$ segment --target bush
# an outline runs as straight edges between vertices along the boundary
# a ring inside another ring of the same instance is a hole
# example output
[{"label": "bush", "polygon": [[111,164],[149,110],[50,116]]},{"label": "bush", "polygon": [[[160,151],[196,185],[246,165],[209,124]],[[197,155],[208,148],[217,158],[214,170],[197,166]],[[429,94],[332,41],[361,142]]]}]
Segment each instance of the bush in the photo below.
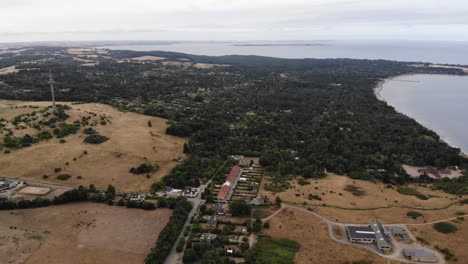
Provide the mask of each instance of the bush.
[{"label": "bush", "polygon": [[142,163],[136,168],[134,168],[132,167],[129,172],[134,174],[138,174],[149,173],[154,172],[156,169],[156,167],[150,164],[146,163]]},{"label": "bush", "polygon": [[446,234],[453,233],[455,233],[458,229],[456,226],[450,223],[445,222],[441,222],[433,225],[434,229],[436,229],[438,232]]},{"label": "bush", "polygon": [[69,179],[70,177],[71,179],[71,175],[67,174],[61,174],[57,176],[56,179],[64,181]]},{"label": "bush", "polygon": [[398,192],[403,195],[407,195],[414,196],[422,200],[428,200],[429,198],[429,197],[421,193],[414,189],[406,187],[401,187],[401,186],[397,188],[397,190]]},{"label": "bush", "polygon": [[109,138],[106,137],[98,134],[92,134],[94,135],[87,136],[84,140],[84,142],[91,144],[100,144],[108,140]]},{"label": "bush", "polygon": [[83,133],[90,135],[97,134],[97,131],[90,127],[86,128],[83,130]]},{"label": "bush", "polygon": [[409,211],[408,213],[407,211],[407,216],[413,219],[416,219],[422,216],[422,213],[415,211]]}]

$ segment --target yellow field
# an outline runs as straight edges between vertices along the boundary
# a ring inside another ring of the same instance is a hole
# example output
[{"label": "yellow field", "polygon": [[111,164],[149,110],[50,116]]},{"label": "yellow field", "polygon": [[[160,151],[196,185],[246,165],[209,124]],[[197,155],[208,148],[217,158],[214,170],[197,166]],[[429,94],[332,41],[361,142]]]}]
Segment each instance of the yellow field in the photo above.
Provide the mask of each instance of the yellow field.
[{"label": "yellow field", "polygon": [[441,249],[448,248],[455,256],[456,260],[449,261],[449,263],[467,263],[468,257],[468,251],[466,250],[468,243],[468,221],[466,219],[457,223],[450,221],[448,222],[457,226],[458,230],[457,232],[450,234],[444,234],[440,233],[434,229],[432,225],[416,226],[409,227],[410,229],[416,237],[419,237],[430,243],[430,246],[434,247],[437,246]]},{"label": "yellow field", "polygon": [[353,261],[369,261],[362,263],[383,264],[395,264],[401,262],[395,261],[391,261],[378,256],[364,249],[351,245],[344,245],[334,241],[329,237],[326,224],[319,219],[306,212],[290,208],[286,208],[269,220],[270,224],[270,229],[264,229],[265,233],[275,238],[285,238],[293,240],[301,244],[300,251],[296,254],[295,263],[350,263]]},{"label": "yellow field", "polygon": [[171,214],[171,210],[165,209],[158,209],[154,211],[146,211],[139,209],[133,209],[90,203],[78,203],[44,208],[9,211],[0,211],[0,236],[2,240],[0,244],[0,262],[13,264],[28,263],[78,263],[82,264],[103,263],[143,263],[157,239],[159,233],[167,223]]},{"label": "yellow field", "polygon": [[[422,200],[413,196],[403,195],[397,192],[396,187],[388,188],[385,184],[358,180],[354,180],[347,177],[334,174],[329,174],[326,178],[317,180],[309,180],[310,184],[302,186],[295,180],[291,182],[291,188],[285,191],[276,194],[265,190],[263,184],[259,194],[267,195],[272,202],[277,195],[284,201],[299,205],[308,204],[305,206],[312,209],[322,215],[332,220],[348,223],[368,223],[374,219],[378,219],[386,223],[421,223],[425,221],[432,221],[452,217],[459,211],[468,211],[468,205],[461,205],[457,202],[461,198],[441,191],[432,190],[428,187],[413,185],[408,186],[430,197],[428,200]],[[421,212],[423,216],[415,220],[407,217],[406,215],[408,211],[416,211]],[[354,186],[364,193],[358,196],[345,189],[350,185]],[[319,196],[322,200],[309,199],[310,194]],[[442,208],[439,210],[422,210],[425,209],[437,209]]]},{"label": "yellow field", "polygon": [[[151,185],[171,170],[177,163],[172,159],[181,154],[185,139],[166,135],[165,130],[167,125],[164,119],[137,114],[120,112],[107,105],[91,103],[87,104],[70,105],[73,109],[66,112],[71,116],[66,123],[70,123],[91,112],[109,117],[110,122],[106,125],[98,125],[95,129],[102,135],[107,136],[109,140],[101,144],[96,145],[83,143],[85,135],[81,131],[76,134],[65,137],[66,143],[61,144],[57,138],[35,144],[31,147],[15,150],[8,154],[0,153],[0,175],[6,177],[52,182],[73,186],[94,184],[99,188],[105,188],[109,184],[114,185],[118,191],[148,191]],[[22,108],[16,109],[10,109],[11,106],[22,105],[38,105],[42,107],[50,104],[46,102],[34,102],[0,101],[0,117],[10,119],[17,115],[39,109]],[[131,167],[136,167],[144,162],[159,165],[160,169],[148,179],[145,175],[136,175],[128,173]],[[15,136],[22,136],[27,133],[33,135],[38,132],[31,128],[13,131]],[[74,176],[65,182],[55,179],[56,175],[65,173]],[[61,168],[60,173],[54,173],[54,168]],[[152,127],[148,127],[148,121],[152,122]],[[42,175],[49,175],[45,180]],[[0,135],[2,141],[4,135]],[[77,179],[79,175],[83,179]]]}]

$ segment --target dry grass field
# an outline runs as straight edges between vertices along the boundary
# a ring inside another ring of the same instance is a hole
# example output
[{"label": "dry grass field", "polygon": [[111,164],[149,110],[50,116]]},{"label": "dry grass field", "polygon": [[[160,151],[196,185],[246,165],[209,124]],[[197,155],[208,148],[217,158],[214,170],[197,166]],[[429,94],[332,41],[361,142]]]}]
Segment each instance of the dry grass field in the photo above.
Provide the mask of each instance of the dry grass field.
[{"label": "dry grass field", "polygon": [[13,73],[18,71],[15,66],[10,66],[12,67],[0,68],[0,75],[3,75]]},{"label": "dry grass field", "polygon": [[[385,185],[381,183],[373,183],[368,181],[354,180],[347,177],[334,174],[330,174],[326,178],[318,180],[309,180],[310,184],[302,186],[295,180],[290,183],[292,187],[283,192],[277,193],[273,193],[265,190],[263,183],[260,193],[268,196],[273,202],[277,195],[284,201],[302,205],[305,203],[316,212],[332,220],[350,223],[368,223],[374,219],[378,219],[386,223],[420,223],[453,217],[459,211],[464,211],[468,212],[468,205],[461,205],[456,202],[461,198],[456,196],[422,186],[412,185],[410,187],[430,197],[428,200],[422,200],[414,196],[405,195],[398,193],[395,187],[389,188]],[[416,219],[411,219],[406,214],[410,211],[416,211],[420,212],[424,215]],[[317,200],[313,198],[309,198],[309,195],[318,195],[321,200]],[[439,210],[422,210],[425,209],[436,209],[443,208]],[[368,210],[375,208],[380,208],[382,209]],[[354,186],[350,190],[350,186]],[[413,208],[421,208],[420,210]]]},{"label": "dry grass field", "polygon": [[[153,183],[165,175],[178,163],[172,159],[181,154],[185,139],[166,135],[165,130],[167,125],[164,119],[137,114],[120,112],[108,105],[91,103],[87,104],[70,105],[73,109],[66,112],[70,115],[67,124],[77,120],[91,112],[109,117],[110,122],[105,125],[99,125],[94,128],[101,134],[109,138],[106,142],[97,145],[83,143],[85,136],[81,131],[76,134],[65,137],[66,143],[61,144],[57,138],[35,144],[30,147],[12,151],[8,154],[0,153],[0,176],[58,183],[73,186],[94,184],[99,188],[105,188],[109,184],[114,185],[118,191],[148,191]],[[34,102],[0,101],[0,118],[11,119],[17,115],[31,112],[40,109],[19,108],[11,109],[12,106],[23,105],[38,105],[44,108],[49,102]],[[138,166],[142,163],[158,164],[161,168],[149,178],[144,175],[136,175],[129,173],[129,168]],[[13,131],[15,136],[22,136],[28,133],[32,135],[38,132],[31,128]],[[73,176],[66,181],[57,180],[56,175],[65,173]],[[61,172],[55,173],[54,168],[61,168]],[[152,122],[152,127],[148,127],[148,121]],[[47,179],[43,179],[43,175],[48,175]],[[4,137],[0,135],[0,141]]]},{"label": "dry grass field", "polygon": [[167,223],[171,214],[169,209],[160,209],[153,211],[146,211],[138,209],[130,209],[91,203],[78,203],[66,205],[49,207],[45,211],[43,208],[11,211],[0,211],[0,263],[32,263],[36,264],[51,263],[78,263],[82,264],[101,263],[142,263],[157,239],[159,233]]},{"label": "dry grass field", "polygon": [[[441,249],[447,248],[454,254],[454,258],[448,263],[468,263],[468,251],[466,250],[468,245],[468,218],[456,224],[453,220],[448,222],[457,226],[458,230],[457,232],[449,234],[443,234],[435,230],[432,225],[415,226],[411,226],[410,229],[416,237],[422,238],[429,243],[433,247],[437,246]],[[457,259],[455,262],[455,258]]]},{"label": "dry grass field", "polygon": [[400,262],[387,260],[376,255],[364,249],[349,245],[344,245],[334,241],[329,237],[326,224],[319,219],[310,214],[294,209],[286,208],[269,220],[270,224],[270,229],[264,229],[265,233],[275,238],[285,238],[293,240],[301,244],[301,247],[295,258],[295,263],[328,263],[339,264],[350,263],[353,261],[369,261],[361,263],[384,264],[395,264]]}]

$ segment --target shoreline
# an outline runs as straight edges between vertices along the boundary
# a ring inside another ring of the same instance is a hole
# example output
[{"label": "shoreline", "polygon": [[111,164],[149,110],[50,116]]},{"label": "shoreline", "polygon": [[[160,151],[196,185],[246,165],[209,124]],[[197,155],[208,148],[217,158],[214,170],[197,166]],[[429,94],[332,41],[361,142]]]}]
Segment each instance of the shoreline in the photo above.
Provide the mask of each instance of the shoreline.
[{"label": "shoreline", "polygon": [[[399,110],[394,106],[388,103],[386,99],[382,96],[381,92],[383,91],[384,87],[385,84],[396,79],[404,76],[427,75],[441,75],[439,74],[434,74],[414,73],[408,73],[410,74],[405,74],[394,76],[387,78],[384,79],[378,82],[376,86],[373,89],[374,94],[378,100],[385,102],[387,105],[393,107],[396,112],[410,118],[414,120],[420,125],[429,130],[434,132],[439,136],[440,140],[444,142],[448,145],[454,148],[456,148],[460,150],[460,156],[462,156],[466,158],[468,158],[468,150],[464,150],[452,143],[446,138],[448,137],[444,137],[438,132],[434,129],[430,128],[427,124],[423,124],[421,121],[416,118],[411,116],[408,114],[404,113]],[[448,75],[446,76],[450,76],[452,75]]]}]

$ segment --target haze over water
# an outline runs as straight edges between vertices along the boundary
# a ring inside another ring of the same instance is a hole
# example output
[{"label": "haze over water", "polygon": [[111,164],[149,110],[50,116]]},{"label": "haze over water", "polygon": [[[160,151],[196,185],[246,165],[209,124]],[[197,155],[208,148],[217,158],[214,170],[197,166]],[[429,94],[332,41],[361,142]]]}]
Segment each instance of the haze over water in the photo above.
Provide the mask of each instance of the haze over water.
[{"label": "haze over water", "polygon": [[468,76],[434,75],[416,74],[418,75],[406,75],[391,79],[383,84],[383,88],[380,94],[388,103],[399,111],[415,119],[423,125],[436,132],[440,137],[451,145],[459,148],[466,153],[468,153]]},{"label": "haze over water", "polygon": [[273,42],[180,42],[172,44],[148,45],[133,45],[105,46],[100,48],[127,50],[150,51],[156,50],[178,52],[199,55],[217,56],[228,55],[254,55],[283,58],[343,58],[366,59],[380,59],[404,61],[442,63],[468,65],[468,43],[464,42],[418,41],[275,41]]}]

